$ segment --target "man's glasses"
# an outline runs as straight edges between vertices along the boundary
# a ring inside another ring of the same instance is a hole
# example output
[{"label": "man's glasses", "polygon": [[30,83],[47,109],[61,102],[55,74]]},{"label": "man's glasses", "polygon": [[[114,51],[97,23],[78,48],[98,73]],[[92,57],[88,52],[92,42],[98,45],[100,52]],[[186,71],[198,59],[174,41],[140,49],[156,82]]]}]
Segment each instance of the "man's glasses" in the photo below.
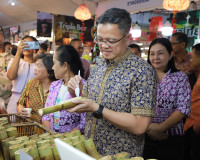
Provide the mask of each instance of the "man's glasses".
[{"label": "man's glasses", "polygon": [[171,45],[174,45],[182,43],[182,41],[178,42],[171,42]]},{"label": "man's glasses", "polygon": [[122,39],[126,37],[126,35],[124,36],[120,39],[115,41],[104,40],[97,37],[95,37],[95,43],[99,45],[102,45],[103,43],[109,45],[109,46],[113,46],[118,42],[122,40]]}]

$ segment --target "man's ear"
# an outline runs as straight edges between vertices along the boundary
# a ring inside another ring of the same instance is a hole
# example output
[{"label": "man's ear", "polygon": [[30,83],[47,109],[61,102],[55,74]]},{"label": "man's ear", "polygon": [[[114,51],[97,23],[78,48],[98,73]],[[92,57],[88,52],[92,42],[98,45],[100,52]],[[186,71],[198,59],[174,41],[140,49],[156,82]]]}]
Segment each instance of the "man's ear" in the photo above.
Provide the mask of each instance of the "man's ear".
[{"label": "man's ear", "polygon": [[181,48],[185,48],[184,49],[187,47],[185,42],[181,42]]}]

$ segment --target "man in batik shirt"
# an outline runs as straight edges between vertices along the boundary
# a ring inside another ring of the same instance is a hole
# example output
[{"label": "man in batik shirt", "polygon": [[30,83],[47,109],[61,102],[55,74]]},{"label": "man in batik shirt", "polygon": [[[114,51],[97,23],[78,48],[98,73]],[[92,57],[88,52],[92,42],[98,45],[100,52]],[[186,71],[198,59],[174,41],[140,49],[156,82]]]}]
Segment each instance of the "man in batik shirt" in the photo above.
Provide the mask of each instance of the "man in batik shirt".
[{"label": "man in batik shirt", "polygon": [[[131,38],[129,33],[131,25],[131,20],[130,15],[126,10],[117,8],[111,8],[98,18],[97,23],[97,34],[96,41],[103,56],[103,59],[99,60],[93,67],[89,78],[83,90],[83,96],[89,98],[73,102],[78,106],[67,110],[71,112],[87,112],[85,128],[85,134],[86,138],[93,137],[98,152],[102,155],[113,155],[120,152],[128,152],[132,156],[142,156],[144,141],[144,134],[148,128],[155,110],[156,86],[155,74],[153,68],[142,59],[133,54],[131,49],[127,47],[127,41]],[[81,79],[79,76],[75,76],[75,78],[71,79],[68,85],[71,95],[74,96],[74,90],[80,81],[79,87],[82,88]]]}]

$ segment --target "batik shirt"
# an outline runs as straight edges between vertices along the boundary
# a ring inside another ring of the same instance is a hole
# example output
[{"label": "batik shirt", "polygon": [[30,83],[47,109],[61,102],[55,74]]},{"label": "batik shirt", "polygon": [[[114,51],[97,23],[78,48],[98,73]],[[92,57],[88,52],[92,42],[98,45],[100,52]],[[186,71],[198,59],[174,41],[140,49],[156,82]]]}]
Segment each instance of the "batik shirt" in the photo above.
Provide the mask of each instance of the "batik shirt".
[{"label": "batik shirt", "polygon": [[[104,59],[99,60],[92,68],[92,71],[89,78],[86,83],[84,89],[84,93],[88,98],[92,99],[97,103],[102,105],[106,108],[118,112],[123,112],[128,113],[139,116],[145,116],[150,117],[154,116],[156,97],[156,82],[155,73],[152,67],[148,64],[142,59],[133,54],[131,49],[129,48],[122,56],[113,61],[108,61]],[[144,141],[144,135],[138,136],[128,132],[122,130],[116,127],[104,119],[97,119],[93,118],[92,113],[86,113],[86,117],[85,134],[86,138],[93,137],[96,147],[98,151],[101,155],[113,155],[117,153],[123,152],[127,152],[134,156],[142,156]]]},{"label": "batik shirt", "polygon": [[194,73],[193,72],[191,65],[190,58],[191,60],[191,56],[188,52],[183,58],[182,61],[178,61],[175,55],[175,65],[177,69],[185,73],[186,74]]},{"label": "batik shirt", "polygon": [[[75,113],[70,113],[65,110],[61,110],[63,111],[60,111],[59,130],[56,130],[54,127],[54,113],[46,114],[48,115],[43,116],[42,121],[50,121],[50,125],[51,129],[57,132],[62,133],[69,132],[74,129],[73,128],[77,127],[79,130],[83,132],[84,131],[85,123],[85,113],[79,113],[81,114],[74,112]],[[49,107],[54,105],[56,104],[56,100],[60,91],[62,85],[64,81],[63,80],[53,81],[49,89],[49,94],[46,102],[45,107]],[[70,92],[65,98],[65,100],[70,99],[72,98],[70,94]],[[82,80],[83,84],[85,84],[85,80]]]},{"label": "batik shirt", "polygon": [[[156,116],[152,119],[153,123],[157,123],[159,124],[166,120],[174,111],[178,111],[186,115],[187,116],[189,116],[191,105],[191,90],[188,78],[187,77],[183,72],[176,72],[172,73],[169,71],[164,77],[161,82],[157,87],[157,97],[156,112]],[[179,135],[183,135],[184,133],[184,124],[182,119],[178,124],[167,130],[166,133],[173,136]]]}]

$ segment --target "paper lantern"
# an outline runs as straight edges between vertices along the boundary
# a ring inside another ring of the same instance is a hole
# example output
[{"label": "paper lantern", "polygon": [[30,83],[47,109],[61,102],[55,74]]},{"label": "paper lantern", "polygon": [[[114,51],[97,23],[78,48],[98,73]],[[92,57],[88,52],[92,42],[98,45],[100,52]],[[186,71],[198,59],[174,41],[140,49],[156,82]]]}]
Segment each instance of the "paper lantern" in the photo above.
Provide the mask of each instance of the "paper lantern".
[{"label": "paper lantern", "polygon": [[168,10],[177,11],[185,10],[189,7],[190,1],[188,0],[164,0],[163,3],[163,7]]},{"label": "paper lantern", "polygon": [[91,14],[89,10],[85,4],[81,4],[76,10],[74,14],[75,18],[79,20],[83,21],[87,20],[91,18]]}]

